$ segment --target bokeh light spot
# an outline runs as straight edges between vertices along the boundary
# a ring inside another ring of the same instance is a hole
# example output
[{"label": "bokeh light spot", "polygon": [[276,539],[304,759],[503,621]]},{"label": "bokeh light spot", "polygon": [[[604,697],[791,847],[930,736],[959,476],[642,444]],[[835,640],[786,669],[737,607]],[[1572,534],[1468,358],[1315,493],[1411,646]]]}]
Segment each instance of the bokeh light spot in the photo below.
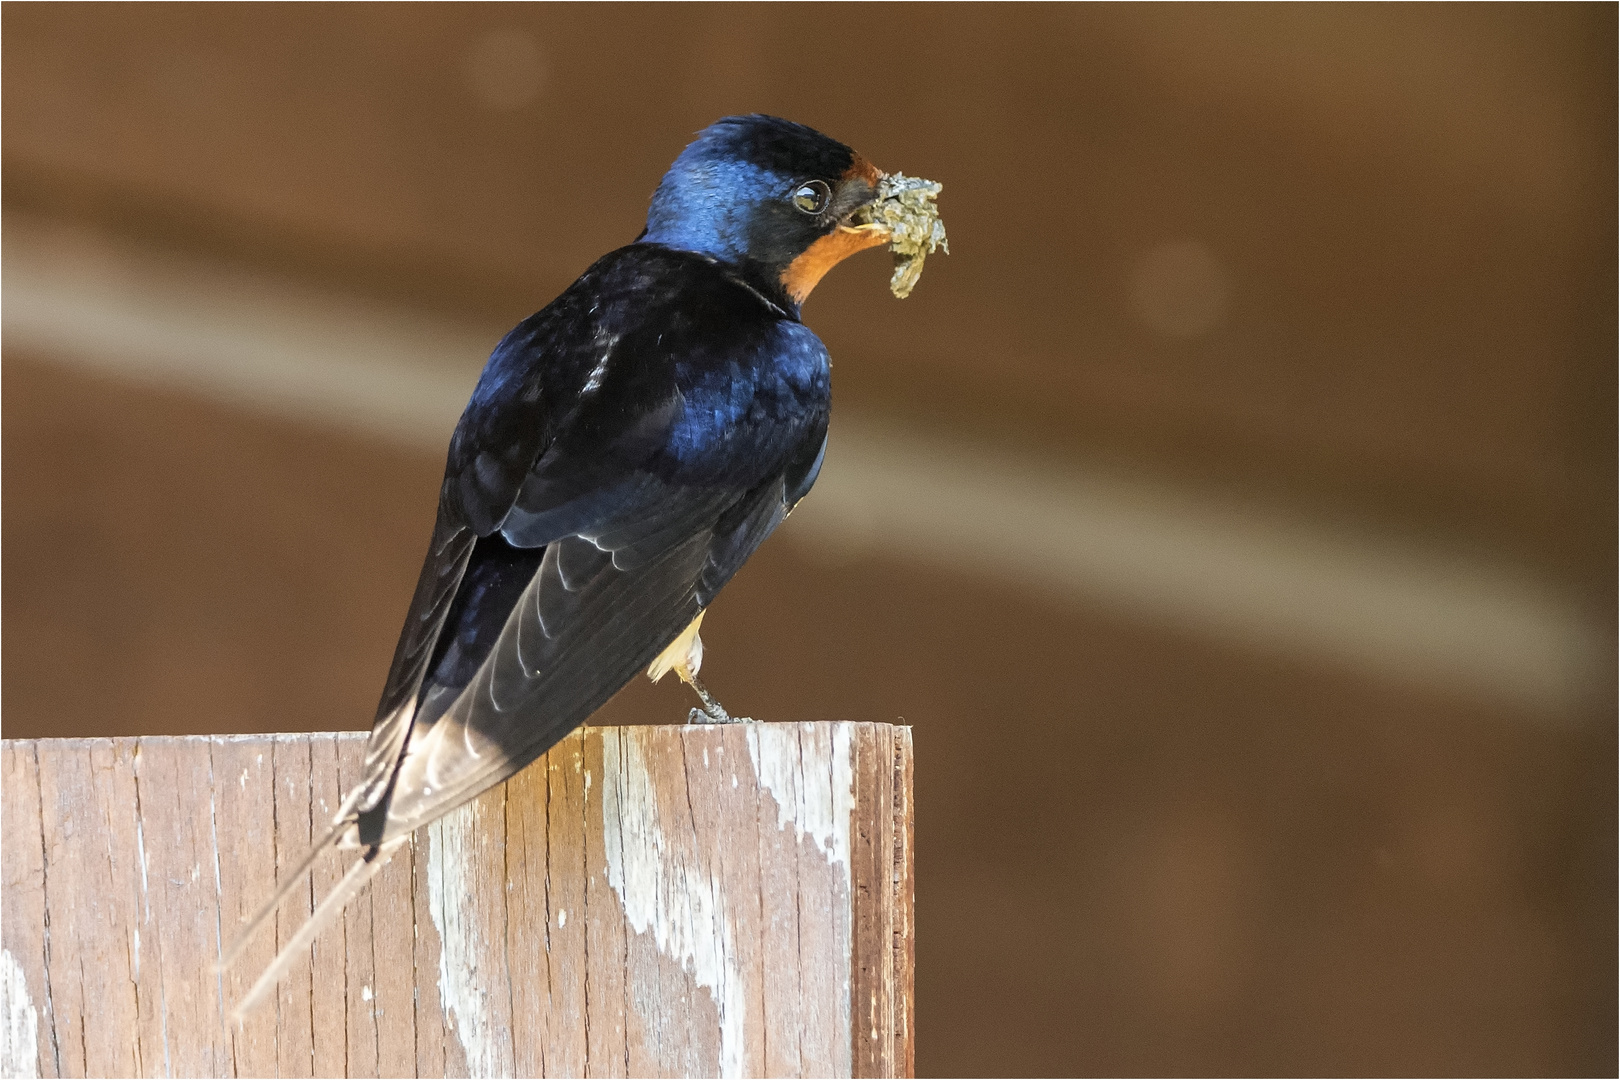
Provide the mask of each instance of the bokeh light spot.
[{"label": "bokeh light spot", "polygon": [[533,35],[521,29],[504,28],[487,32],[473,42],[464,59],[464,72],[470,89],[481,104],[496,111],[511,111],[524,107],[535,100],[543,85],[545,74],[544,56]]},{"label": "bokeh light spot", "polygon": [[1228,300],[1228,284],[1225,272],[1211,251],[1200,242],[1188,240],[1162,244],[1145,253],[1138,261],[1131,280],[1132,309],[1145,325],[1161,335],[1176,338],[1191,338],[1213,331],[1224,321]]}]

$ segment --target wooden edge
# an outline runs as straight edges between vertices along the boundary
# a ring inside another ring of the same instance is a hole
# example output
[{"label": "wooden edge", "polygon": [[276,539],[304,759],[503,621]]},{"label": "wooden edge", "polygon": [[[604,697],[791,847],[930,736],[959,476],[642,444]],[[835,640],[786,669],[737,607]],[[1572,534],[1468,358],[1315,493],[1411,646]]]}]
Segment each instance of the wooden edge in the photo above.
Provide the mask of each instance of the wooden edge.
[{"label": "wooden edge", "polygon": [[851,1020],[853,1076],[882,1077],[915,1075],[912,1030],[914,1017],[912,920],[914,901],[911,812],[912,748],[909,729],[883,724],[859,724],[854,742],[855,812],[852,817],[851,884],[853,902]]},{"label": "wooden edge", "polygon": [[914,770],[911,728],[893,727],[894,747],[893,770],[894,780],[893,820],[894,824],[893,885],[895,918],[894,935],[895,984],[897,997],[894,1036],[894,1061],[896,1074],[905,1077],[915,1077],[915,881],[913,780]]}]

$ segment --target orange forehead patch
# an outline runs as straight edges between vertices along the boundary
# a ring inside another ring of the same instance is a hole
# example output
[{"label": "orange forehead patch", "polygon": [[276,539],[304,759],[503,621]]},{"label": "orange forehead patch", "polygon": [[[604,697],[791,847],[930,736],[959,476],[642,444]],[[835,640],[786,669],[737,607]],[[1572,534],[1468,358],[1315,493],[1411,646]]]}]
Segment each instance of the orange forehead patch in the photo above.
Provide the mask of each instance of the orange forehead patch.
[{"label": "orange forehead patch", "polygon": [[858,179],[864,180],[875,188],[884,174],[860,154],[855,153],[851,164],[841,178],[845,180]]},{"label": "orange forehead patch", "polygon": [[791,262],[781,276],[782,284],[795,303],[802,304],[819,281],[836,264],[856,252],[888,243],[891,236],[886,229],[847,230],[839,228],[815,241],[809,248]]}]

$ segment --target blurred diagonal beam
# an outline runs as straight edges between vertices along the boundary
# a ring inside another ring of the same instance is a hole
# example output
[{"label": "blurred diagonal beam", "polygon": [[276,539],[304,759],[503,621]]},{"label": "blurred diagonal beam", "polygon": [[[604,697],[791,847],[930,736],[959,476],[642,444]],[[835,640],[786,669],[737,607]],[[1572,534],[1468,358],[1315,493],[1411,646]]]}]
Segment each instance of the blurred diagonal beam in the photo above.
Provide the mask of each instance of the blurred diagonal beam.
[{"label": "blurred diagonal beam", "polygon": [[[867,548],[1172,623],[1270,649],[1311,654],[1455,692],[1512,700],[1547,718],[1573,715],[1600,692],[1601,658],[1613,652],[1609,633],[1594,617],[1519,567],[1409,541],[1244,509],[1160,484],[897,429],[844,411],[836,417],[828,458],[814,495],[793,518],[787,534],[834,558]],[[141,250],[8,213],[3,256],[3,342],[36,356],[184,389],[251,410],[336,425],[440,454],[498,330],[332,294],[247,271]]]}]

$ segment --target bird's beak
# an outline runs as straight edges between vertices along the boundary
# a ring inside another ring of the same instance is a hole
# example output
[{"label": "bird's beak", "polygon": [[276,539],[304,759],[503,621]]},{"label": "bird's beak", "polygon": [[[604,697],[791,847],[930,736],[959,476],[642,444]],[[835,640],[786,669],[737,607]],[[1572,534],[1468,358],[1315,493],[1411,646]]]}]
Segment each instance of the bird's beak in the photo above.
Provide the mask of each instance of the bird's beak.
[{"label": "bird's beak", "polygon": [[882,182],[887,175],[857,153],[845,177],[849,185],[863,191],[865,198],[850,209],[838,225],[838,232],[844,235],[844,243],[854,245],[849,248],[851,252],[888,243],[892,235],[889,225],[870,219],[869,213],[881,196]]},{"label": "bird's beak", "polygon": [[886,243],[890,240],[892,233],[888,226],[874,221],[862,224],[839,224],[839,232],[860,238],[858,250]]}]

